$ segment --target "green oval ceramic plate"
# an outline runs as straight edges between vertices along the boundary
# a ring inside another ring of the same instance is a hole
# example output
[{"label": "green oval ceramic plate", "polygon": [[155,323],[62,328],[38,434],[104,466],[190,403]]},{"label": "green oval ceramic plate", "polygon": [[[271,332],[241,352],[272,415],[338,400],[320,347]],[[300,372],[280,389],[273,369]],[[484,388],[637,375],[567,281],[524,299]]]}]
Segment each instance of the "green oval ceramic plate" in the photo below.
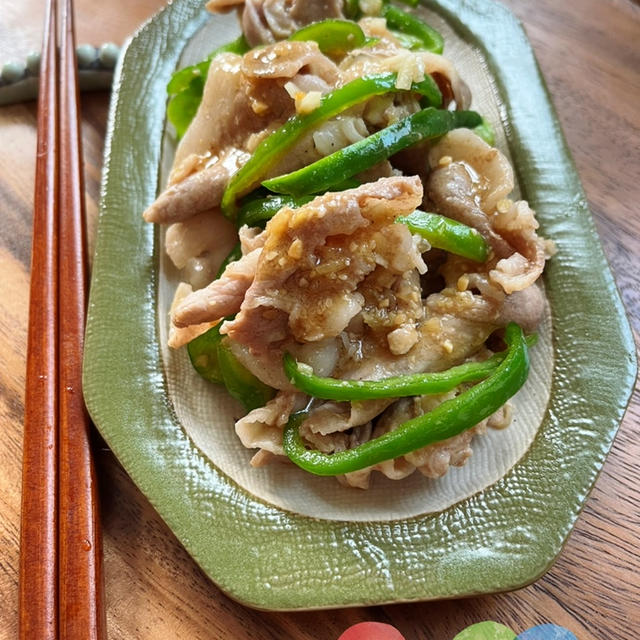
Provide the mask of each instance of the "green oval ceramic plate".
[{"label": "green oval ceramic plate", "polygon": [[[166,85],[173,70],[197,51],[208,52],[220,41],[235,38],[233,17],[213,17],[204,12],[202,0],[175,0],[137,33],[125,50],[115,80],[109,128],[86,343],[84,392],[91,417],[122,464],[204,571],[230,596],[252,606],[268,609],[317,608],[445,598],[509,590],[532,582],[549,568],[564,544],[602,465],[626,407],[636,373],[635,350],[625,314],[596,235],[584,195],[530,47],[521,26],[505,8],[488,0],[432,0],[420,8],[464,50],[485,82],[503,146],[514,163],[521,192],[537,212],[543,234],[555,241],[559,251],[546,267],[545,284],[550,307],[549,372],[545,393],[539,399],[533,434],[518,458],[485,486],[435,507],[404,516],[378,509],[374,518],[352,509],[353,518],[284,506],[249,489],[242,476],[227,473],[180,419],[189,394],[177,396],[170,388],[171,376],[160,336],[164,331],[161,246],[158,230],[142,222],[141,213],[157,194],[172,142],[165,125]],[[317,498],[329,501],[347,488],[317,492]],[[244,462],[248,452],[232,442]],[[403,495],[401,481],[388,490]]]}]

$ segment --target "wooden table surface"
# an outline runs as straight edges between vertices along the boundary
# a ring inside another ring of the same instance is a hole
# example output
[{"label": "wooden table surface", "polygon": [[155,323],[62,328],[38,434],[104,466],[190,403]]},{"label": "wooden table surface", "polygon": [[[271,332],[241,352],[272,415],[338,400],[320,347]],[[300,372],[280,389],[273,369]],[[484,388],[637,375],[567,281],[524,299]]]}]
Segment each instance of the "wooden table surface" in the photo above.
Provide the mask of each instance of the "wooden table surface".
[{"label": "wooden table surface", "polygon": [[[291,614],[255,612],[228,599],[205,577],[106,448],[98,450],[104,541],[108,628],[110,639],[256,639],[279,638],[333,640],[350,624],[369,619],[394,623],[408,639],[449,639],[470,623],[492,619],[518,630],[549,621],[568,627],[582,640],[635,638],[640,632],[640,554],[640,495],[637,472],[640,455],[640,395],[637,389],[607,461],[575,529],[556,565],[537,583],[513,593],[455,601]],[[628,0],[574,0],[570,2],[502,0],[523,20],[535,49],[586,190],[605,249],[637,337],[640,326],[640,107],[640,8]],[[0,499],[0,640],[17,638],[17,614],[22,428],[34,167],[36,106],[30,103],[0,108]],[[114,0],[104,3],[76,0],[79,42],[121,42],[137,25],[163,5],[163,0]],[[40,46],[44,0],[2,1],[0,25],[0,62],[19,58]],[[109,98],[105,92],[82,97],[88,212],[95,217],[99,188],[101,160]]]}]

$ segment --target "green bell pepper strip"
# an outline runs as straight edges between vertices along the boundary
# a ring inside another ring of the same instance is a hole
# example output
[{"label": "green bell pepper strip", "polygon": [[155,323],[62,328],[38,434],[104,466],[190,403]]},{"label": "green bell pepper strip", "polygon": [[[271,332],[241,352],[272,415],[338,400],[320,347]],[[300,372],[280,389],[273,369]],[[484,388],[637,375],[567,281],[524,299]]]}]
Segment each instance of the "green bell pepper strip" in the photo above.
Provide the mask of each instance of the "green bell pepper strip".
[{"label": "green bell pepper strip", "polygon": [[179,139],[183,136],[196,113],[202,99],[204,87],[211,61],[218,55],[225,52],[240,54],[246,53],[250,48],[244,37],[244,35],[232,42],[222,46],[215,50],[203,61],[179,70],[173,74],[167,86],[167,92],[171,97],[167,109],[167,117],[176,130]]},{"label": "green bell pepper strip", "polygon": [[323,54],[330,56],[341,56],[353,49],[366,45],[367,38],[358,24],[351,21],[332,19],[327,19],[304,27],[293,33],[287,40],[294,41],[316,41]]},{"label": "green bell pepper strip", "polygon": [[390,29],[389,28],[390,33],[396,38],[401,46],[406,49],[414,51],[419,50],[424,50],[424,45],[423,41],[419,38],[415,36]]},{"label": "green bell pepper strip", "polygon": [[450,111],[427,108],[403,119],[361,140],[294,172],[263,181],[262,185],[272,191],[296,196],[325,191],[337,183],[353,176],[388,158],[399,151],[423,140],[441,136],[453,129],[461,127],[473,128],[479,124],[482,118],[474,111]]},{"label": "green bell pepper strip", "polygon": [[167,108],[167,117],[176,130],[176,134],[178,139],[182,138],[196,114],[202,98],[204,81],[195,78],[189,88],[182,91],[170,99]]},{"label": "green bell pepper strip", "polygon": [[417,210],[405,217],[398,217],[395,221],[406,225],[412,233],[418,234],[426,239],[432,247],[444,250],[457,255],[479,262],[486,262],[489,252],[489,246],[477,230],[462,223],[438,214]]},{"label": "green bell pepper strip", "polygon": [[314,196],[305,196],[301,198],[295,198],[291,196],[281,195],[276,195],[255,200],[251,200],[243,204],[238,213],[237,220],[238,227],[245,225],[252,227],[264,227],[267,221],[273,217],[278,211],[284,207],[298,208],[312,200]]},{"label": "green bell pepper strip", "polygon": [[347,18],[354,20],[359,19],[360,15],[359,0],[344,0],[344,12]]},{"label": "green bell pepper strip", "polygon": [[241,402],[247,411],[263,406],[275,395],[275,390],[263,383],[242,365],[233,354],[227,339],[219,333],[223,321],[233,318],[229,317],[222,320],[206,332],[190,341],[187,345],[187,350],[191,363],[199,375],[210,382],[224,385],[231,396]]},{"label": "green bell pepper strip", "polygon": [[[437,394],[449,391],[466,382],[475,382],[487,378],[504,360],[506,353],[502,351],[481,362],[468,362],[441,372],[424,373],[396,376],[376,381],[345,380],[316,376],[310,366],[296,361],[289,353],[285,353],[283,360],[284,371],[291,383],[298,389],[315,398],[338,401],[356,401],[376,399],[406,397],[429,394]],[[525,339],[529,347],[537,342],[537,336],[533,334]]]},{"label": "green bell pepper strip", "polygon": [[481,123],[476,127],[473,130],[478,136],[491,146],[495,146],[495,133],[493,128],[490,122],[483,117]]},{"label": "green bell pepper strip", "polygon": [[417,37],[421,40],[426,50],[439,54],[442,54],[444,47],[444,40],[441,34],[423,21],[411,14],[391,5],[385,5],[382,10],[382,16],[386,19],[388,28],[397,30],[408,35]]},{"label": "green bell pepper strip", "polygon": [[192,365],[199,375],[210,382],[218,384],[223,384],[223,377],[218,360],[217,353],[217,348],[222,338],[219,331],[222,321],[204,333],[190,341],[187,345],[187,351]]},{"label": "green bell pepper strip", "polygon": [[262,382],[242,365],[237,359],[232,352],[227,339],[222,339],[217,346],[217,358],[224,385],[231,396],[241,402],[247,412],[264,405],[275,396],[275,390]]},{"label": "green bell pepper strip", "polygon": [[306,449],[299,432],[299,427],[309,414],[310,407],[291,415],[283,434],[283,446],[286,454],[292,462],[310,473],[325,476],[339,475],[359,470],[404,455],[428,445],[446,440],[467,430],[494,413],[521,388],[527,378],[529,367],[528,349],[522,330],[518,325],[511,323],[506,327],[505,338],[508,348],[506,356],[489,377],[456,397],[446,401],[430,412],[412,419],[379,437],[353,448],[331,454]]},{"label": "green bell pepper strip", "polygon": [[[292,196],[268,194],[265,198],[263,193],[268,193],[265,189],[260,189],[255,191],[243,201],[237,216],[236,223],[238,227],[245,225],[252,227],[264,227],[267,221],[273,217],[282,207],[289,207],[294,209],[303,206],[314,199],[315,195],[309,195],[296,198]],[[334,191],[341,191],[358,187],[361,183],[355,179],[350,179],[334,186]],[[254,197],[253,194],[259,194]]]},{"label": "green bell pepper strip", "polygon": [[[384,73],[355,79],[347,84],[323,96],[320,106],[308,114],[293,116],[279,128],[259,144],[251,158],[231,179],[223,195],[221,206],[223,213],[230,219],[236,218],[238,207],[238,199],[255,188],[271,168],[282,158],[300,138],[314,127],[354,106],[375,96],[398,91],[395,86],[397,73]],[[442,96],[433,78],[426,76],[423,81],[413,84],[410,90],[424,96],[432,106],[441,106]]]}]

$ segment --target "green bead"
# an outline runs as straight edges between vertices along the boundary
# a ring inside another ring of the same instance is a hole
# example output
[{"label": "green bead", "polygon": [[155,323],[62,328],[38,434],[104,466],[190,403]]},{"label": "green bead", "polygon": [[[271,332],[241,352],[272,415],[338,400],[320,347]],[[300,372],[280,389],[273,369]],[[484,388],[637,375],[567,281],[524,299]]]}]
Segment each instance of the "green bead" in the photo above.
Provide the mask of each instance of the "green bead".
[{"label": "green bead", "polygon": [[76,52],[77,60],[79,68],[81,69],[90,67],[97,57],[97,53],[95,47],[88,44],[84,44],[77,47]]},{"label": "green bead", "polygon": [[0,76],[3,81],[8,84],[16,82],[22,79],[25,75],[26,65],[22,62],[12,61],[3,65]]},{"label": "green bead", "polygon": [[99,48],[98,57],[100,63],[102,67],[111,69],[115,67],[119,56],[119,47],[113,43],[105,43]]},{"label": "green bead", "polygon": [[41,60],[41,56],[40,52],[32,51],[27,55],[26,62],[26,67],[30,74],[35,76],[39,74]]}]

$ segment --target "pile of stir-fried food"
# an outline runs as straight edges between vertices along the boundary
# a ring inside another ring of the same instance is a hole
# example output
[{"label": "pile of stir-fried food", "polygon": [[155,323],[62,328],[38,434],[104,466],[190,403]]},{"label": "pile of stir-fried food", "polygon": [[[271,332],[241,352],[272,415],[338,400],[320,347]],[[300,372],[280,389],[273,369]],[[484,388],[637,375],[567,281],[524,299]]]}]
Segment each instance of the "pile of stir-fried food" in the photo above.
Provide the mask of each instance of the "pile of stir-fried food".
[{"label": "pile of stir-fried food", "polygon": [[310,473],[337,476],[344,484],[367,488],[373,469],[398,480],[417,470],[433,479],[466,462],[474,435],[510,424],[509,402],[528,375],[528,350],[544,311],[544,299],[537,283],[553,245],[536,234],[538,224],[527,202],[509,200],[515,182],[509,161],[492,144],[491,127],[469,107],[471,95],[450,61],[442,55],[442,36],[408,9],[377,0],[308,2],[301,0],[210,0],[207,7],[214,12],[238,8],[244,36],[212,53],[204,62],[176,72],[170,83],[168,117],[181,137],[167,188],[144,213],[145,220],[166,226],[165,249],[182,276],[171,310],[170,347],[186,346],[195,369],[208,380],[224,386],[248,411],[234,426],[243,446],[258,450],[251,461],[256,467],[287,458]]}]

